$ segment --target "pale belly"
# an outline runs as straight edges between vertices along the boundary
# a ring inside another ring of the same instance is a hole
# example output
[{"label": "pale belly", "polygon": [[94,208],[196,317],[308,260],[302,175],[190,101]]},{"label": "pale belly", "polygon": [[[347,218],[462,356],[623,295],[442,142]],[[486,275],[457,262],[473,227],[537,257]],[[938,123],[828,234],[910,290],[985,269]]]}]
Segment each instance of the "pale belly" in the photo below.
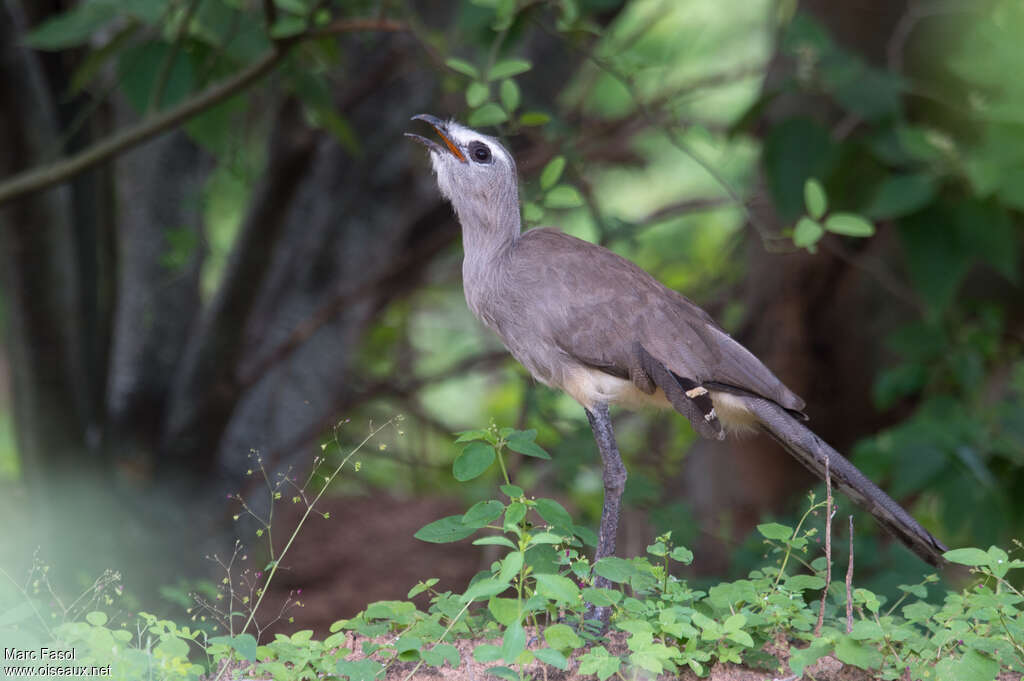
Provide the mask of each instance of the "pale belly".
[{"label": "pale belly", "polygon": [[[638,389],[631,381],[617,377],[595,369],[579,366],[566,371],[560,387],[587,409],[598,403],[613,404],[632,409],[647,407],[662,408],[672,408],[663,391],[659,388],[653,394],[648,394]],[[714,405],[716,414],[723,427],[730,431],[742,431],[752,429],[757,422],[753,414],[747,409],[741,397],[730,393],[711,390],[710,395]]]}]

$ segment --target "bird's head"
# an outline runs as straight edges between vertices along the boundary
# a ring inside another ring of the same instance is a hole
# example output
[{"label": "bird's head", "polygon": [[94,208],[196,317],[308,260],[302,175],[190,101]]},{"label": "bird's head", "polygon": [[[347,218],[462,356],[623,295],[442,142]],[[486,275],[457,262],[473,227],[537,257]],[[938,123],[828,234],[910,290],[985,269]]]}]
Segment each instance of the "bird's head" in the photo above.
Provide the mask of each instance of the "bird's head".
[{"label": "bird's head", "polygon": [[516,165],[510,153],[495,139],[452,121],[444,121],[428,114],[419,114],[412,119],[425,121],[435,129],[443,144],[412,133],[405,134],[427,147],[441,193],[451,201],[462,221],[470,218],[487,222],[499,217],[494,213],[514,211],[517,229],[519,212]]}]

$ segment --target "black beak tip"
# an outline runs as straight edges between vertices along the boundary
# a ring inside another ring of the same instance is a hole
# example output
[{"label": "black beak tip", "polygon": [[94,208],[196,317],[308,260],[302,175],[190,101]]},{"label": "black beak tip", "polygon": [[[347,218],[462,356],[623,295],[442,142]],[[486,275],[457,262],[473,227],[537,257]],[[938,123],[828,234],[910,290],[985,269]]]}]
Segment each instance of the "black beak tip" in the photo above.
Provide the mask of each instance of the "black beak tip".
[{"label": "black beak tip", "polygon": [[421,120],[435,127],[439,127],[442,129],[446,128],[444,121],[432,115],[423,113],[414,116],[409,120]]},{"label": "black beak tip", "polygon": [[414,133],[405,132],[404,136],[417,142],[425,146],[428,150],[442,153],[445,151],[436,142]]}]

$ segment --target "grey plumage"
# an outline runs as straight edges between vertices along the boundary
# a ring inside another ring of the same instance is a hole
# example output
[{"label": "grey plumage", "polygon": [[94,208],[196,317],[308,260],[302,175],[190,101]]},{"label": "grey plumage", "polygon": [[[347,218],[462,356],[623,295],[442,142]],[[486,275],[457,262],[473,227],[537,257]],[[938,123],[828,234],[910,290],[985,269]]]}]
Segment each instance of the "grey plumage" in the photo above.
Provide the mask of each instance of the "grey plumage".
[{"label": "grey plumage", "polygon": [[[632,263],[606,249],[550,228],[521,231],[515,160],[497,140],[454,123],[423,115],[415,117],[434,125],[445,147],[417,135],[409,135],[427,146],[442,194],[451,201],[461,223],[465,253],[463,269],[465,295],[471,311],[499,336],[513,355],[540,382],[565,390],[586,408],[606,469],[606,504],[602,527],[618,520],[618,499],[622,481],[607,479],[618,455],[606,409],[607,404],[671,406],[687,417],[701,436],[721,439],[729,430],[762,427],[819,477],[824,477],[826,457],[836,484],[925,560],[938,564],[945,547],[852,465],[802,425],[804,403],[758,359],[723,330],[703,310]],[[610,553],[603,531],[599,555]]]}]

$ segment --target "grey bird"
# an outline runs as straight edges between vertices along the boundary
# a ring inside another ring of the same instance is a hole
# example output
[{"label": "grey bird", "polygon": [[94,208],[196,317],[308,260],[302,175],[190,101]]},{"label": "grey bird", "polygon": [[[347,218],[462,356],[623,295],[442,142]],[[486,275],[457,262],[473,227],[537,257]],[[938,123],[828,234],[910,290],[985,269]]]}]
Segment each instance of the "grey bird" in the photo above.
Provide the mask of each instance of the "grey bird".
[{"label": "grey bird", "polygon": [[444,145],[412,133],[406,134],[427,147],[440,191],[451,203],[461,225],[464,248],[463,275],[465,297],[472,313],[499,336],[508,350],[540,382],[565,391],[584,407],[603,461],[604,501],[595,559],[613,555],[626,472],[613,434],[608,405],[670,407],[687,417],[698,435],[719,440],[734,431],[763,429],[813,473],[824,480],[827,470],[834,484],[926,562],[941,566],[946,547],[852,464],[803,425],[805,403],[748,350],[732,338],[701,308],[629,261],[604,248],[547,227],[522,232],[516,163],[511,155],[497,140],[451,121],[423,114],[412,117],[432,125]]}]

